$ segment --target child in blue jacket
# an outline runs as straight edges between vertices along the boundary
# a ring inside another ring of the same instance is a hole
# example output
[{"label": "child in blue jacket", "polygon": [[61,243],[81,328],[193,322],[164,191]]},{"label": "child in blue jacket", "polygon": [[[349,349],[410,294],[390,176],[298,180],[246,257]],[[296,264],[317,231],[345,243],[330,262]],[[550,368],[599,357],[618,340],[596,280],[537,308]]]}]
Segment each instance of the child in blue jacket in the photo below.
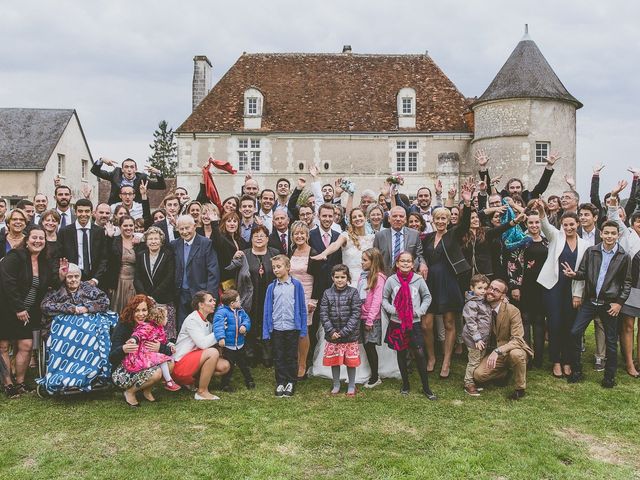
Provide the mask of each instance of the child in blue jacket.
[{"label": "child in blue jacket", "polygon": [[220,298],[221,305],[215,312],[213,323],[214,334],[219,346],[223,348],[223,357],[227,359],[231,365],[229,372],[222,377],[222,390],[230,393],[234,389],[230,384],[233,371],[235,366],[239,367],[244,377],[246,387],[253,390],[255,385],[247,359],[244,347],[245,337],[251,326],[250,318],[242,308],[239,293],[235,290],[230,289],[223,292]]}]

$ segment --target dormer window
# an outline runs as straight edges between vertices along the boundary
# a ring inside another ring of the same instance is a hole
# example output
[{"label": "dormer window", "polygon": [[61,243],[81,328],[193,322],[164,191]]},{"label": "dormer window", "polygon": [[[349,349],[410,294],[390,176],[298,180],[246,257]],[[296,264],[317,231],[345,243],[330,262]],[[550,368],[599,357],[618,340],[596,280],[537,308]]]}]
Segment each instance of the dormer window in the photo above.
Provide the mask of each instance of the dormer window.
[{"label": "dormer window", "polygon": [[414,89],[406,87],[401,89],[398,93],[397,98],[398,128],[415,128],[416,124],[416,94]]},{"label": "dormer window", "polygon": [[244,92],[244,129],[260,129],[261,125],[263,105],[263,95],[258,89],[250,88]]}]

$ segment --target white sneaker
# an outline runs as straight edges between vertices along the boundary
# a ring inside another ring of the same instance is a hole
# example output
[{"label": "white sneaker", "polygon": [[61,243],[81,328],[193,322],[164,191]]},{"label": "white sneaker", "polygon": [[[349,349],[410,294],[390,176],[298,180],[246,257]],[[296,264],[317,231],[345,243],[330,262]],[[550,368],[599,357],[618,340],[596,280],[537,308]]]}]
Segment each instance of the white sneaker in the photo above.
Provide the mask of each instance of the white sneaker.
[{"label": "white sneaker", "polygon": [[382,384],[382,381],[379,377],[378,380],[372,384],[370,383],[369,382],[369,381],[364,384],[364,387],[369,389],[373,388]]},{"label": "white sneaker", "polygon": [[289,382],[289,384],[288,382],[284,388],[283,393],[284,398],[285,397],[289,397],[293,396],[293,383]]},{"label": "white sneaker", "polygon": [[276,397],[282,397],[284,396],[285,386],[283,385],[277,385],[276,391],[275,394]]},{"label": "white sneaker", "polygon": [[220,398],[218,396],[214,395],[210,398],[208,397],[204,397],[200,395],[196,392],[194,396],[194,399],[197,400],[220,400]]}]

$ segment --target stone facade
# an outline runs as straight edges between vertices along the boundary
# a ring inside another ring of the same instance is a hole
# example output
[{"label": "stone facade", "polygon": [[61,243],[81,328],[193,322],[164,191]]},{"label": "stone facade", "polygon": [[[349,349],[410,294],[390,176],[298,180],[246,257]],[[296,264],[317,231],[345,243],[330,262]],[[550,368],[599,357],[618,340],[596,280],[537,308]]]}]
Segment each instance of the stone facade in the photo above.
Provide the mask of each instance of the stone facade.
[{"label": "stone facade", "polygon": [[558,192],[567,188],[563,175],[568,175],[575,178],[576,168],[576,107],[572,103],[551,100],[535,99],[499,100],[478,104],[473,107],[475,124],[475,132],[469,153],[471,160],[477,150],[482,149],[491,157],[490,171],[502,173],[503,185],[509,178],[516,177],[522,179],[524,185],[532,188],[541,176],[545,163],[536,163],[536,143],[547,143],[550,151],[561,153],[562,158],[556,163],[555,171],[548,190]]},{"label": "stone facade", "polygon": [[194,70],[192,84],[192,110],[194,110],[206,96],[210,91],[212,83],[212,65],[206,56],[195,56],[193,60],[194,62]]}]

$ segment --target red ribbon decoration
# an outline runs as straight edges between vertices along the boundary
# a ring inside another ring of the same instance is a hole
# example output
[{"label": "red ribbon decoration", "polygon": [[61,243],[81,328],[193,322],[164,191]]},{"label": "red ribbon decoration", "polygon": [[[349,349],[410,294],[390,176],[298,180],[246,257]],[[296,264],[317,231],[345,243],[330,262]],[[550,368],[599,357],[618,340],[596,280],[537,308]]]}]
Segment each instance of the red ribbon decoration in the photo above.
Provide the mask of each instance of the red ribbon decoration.
[{"label": "red ribbon decoration", "polygon": [[237,172],[229,162],[209,158],[208,163],[202,168],[203,178],[203,182],[205,186],[205,191],[207,198],[219,208],[222,213],[222,203],[213,178],[208,169],[212,166],[220,170],[226,171],[231,174],[235,174]]}]

